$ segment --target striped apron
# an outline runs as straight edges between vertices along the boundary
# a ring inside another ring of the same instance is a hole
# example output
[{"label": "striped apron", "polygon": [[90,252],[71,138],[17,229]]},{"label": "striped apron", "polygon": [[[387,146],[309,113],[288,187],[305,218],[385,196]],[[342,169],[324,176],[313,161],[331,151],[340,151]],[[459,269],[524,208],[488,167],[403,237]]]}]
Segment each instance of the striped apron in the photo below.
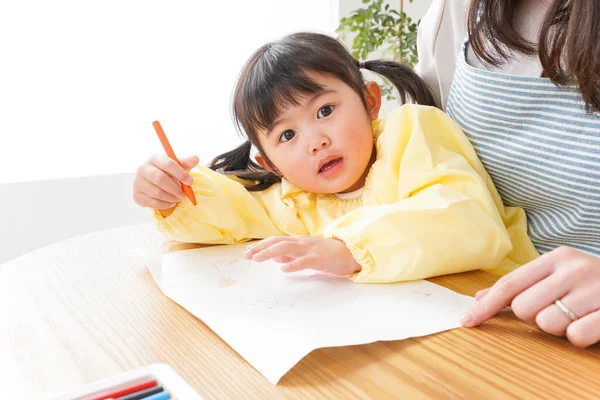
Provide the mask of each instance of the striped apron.
[{"label": "striped apron", "polygon": [[466,61],[467,42],[465,42],[458,60],[447,104],[446,112],[459,124],[472,143],[498,190],[506,206],[522,207],[527,213],[529,235],[540,253],[548,252],[559,246],[564,245],[586,251],[600,256],[600,113],[586,114],[584,103],[576,87],[558,87],[546,78],[515,76],[473,68]]}]

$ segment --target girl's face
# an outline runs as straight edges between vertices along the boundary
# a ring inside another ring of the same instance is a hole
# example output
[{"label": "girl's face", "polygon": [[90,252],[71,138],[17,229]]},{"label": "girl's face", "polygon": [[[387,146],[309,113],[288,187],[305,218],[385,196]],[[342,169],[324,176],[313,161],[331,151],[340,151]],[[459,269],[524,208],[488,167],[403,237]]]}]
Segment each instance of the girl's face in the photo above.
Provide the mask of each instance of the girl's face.
[{"label": "girl's face", "polygon": [[[374,146],[372,123],[377,117],[381,103],[381,94],[379,86],[374,82],[368,82],[363,91],[367,102],[368,110],[366,110],[358,94],[349,86],[339,79],[323,74],[307,73],[308,77],[323,88],[323,92],[299,98],[298,105],[284,109],[269,129],[259,132],[258,138],[263,151],[277,169],[276,173],[280,174],[293,185],[303,190],[314,193],[340,193],[354,191],[364,186],[366,176],[370,167]],[[270,170],[263,158],[259,155],[256,160],[264,167]]]}]

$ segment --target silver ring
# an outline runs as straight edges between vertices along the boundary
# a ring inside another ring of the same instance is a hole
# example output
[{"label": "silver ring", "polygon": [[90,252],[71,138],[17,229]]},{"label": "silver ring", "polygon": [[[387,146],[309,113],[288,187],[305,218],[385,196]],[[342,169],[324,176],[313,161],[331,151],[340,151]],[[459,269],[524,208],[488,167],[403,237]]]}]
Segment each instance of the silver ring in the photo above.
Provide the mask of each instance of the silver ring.
[{"label": "silver ring", "polygon": [[564,303],[560,300],[556,300],[555,303],[558,308],[572,321],[574,321],[578,319],[578,318]]}]

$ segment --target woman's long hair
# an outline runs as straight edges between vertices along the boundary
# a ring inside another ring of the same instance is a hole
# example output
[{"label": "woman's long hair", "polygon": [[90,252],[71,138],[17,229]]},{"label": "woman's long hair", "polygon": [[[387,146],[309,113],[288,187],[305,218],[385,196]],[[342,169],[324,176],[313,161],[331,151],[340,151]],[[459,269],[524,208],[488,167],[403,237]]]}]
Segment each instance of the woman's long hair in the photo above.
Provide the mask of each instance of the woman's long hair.
[{"label": "woman's long hair", "polygon": [[543,68],[543,75],[548,77],[558,85],[577,85],[585,102],[587,112],[600,112],[600,0],[554,0],[543,21],[537,43],[530,43],[517,32],[515,11],[523,0],[471,0],[468,16],[469,41],[476,56],[484,63],[497,66],[509,60],[511,51],[532,55],[538,54]]}]

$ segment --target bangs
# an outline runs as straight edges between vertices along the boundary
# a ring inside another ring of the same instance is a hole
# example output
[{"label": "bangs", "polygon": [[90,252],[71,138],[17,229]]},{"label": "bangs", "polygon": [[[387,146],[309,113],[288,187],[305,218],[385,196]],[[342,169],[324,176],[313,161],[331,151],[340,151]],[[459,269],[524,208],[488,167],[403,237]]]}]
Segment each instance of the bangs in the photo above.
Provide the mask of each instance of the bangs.
[{"label": "bangs", "polygon": [[354,59],[336,39],[324,35],[308,33],[296,33],[288,36],[276,42],[266,44],[256,51],[246,64],[236,86],[233,101],[233,117],[239,132],[258,147],[258,131],[269,130],[286,109],[300,105],[303,99],[323,93],[325,89],[308,75],[312,73],[329,75],[344,82],[352,87],[365,103],[362,93],[363,82],[359,70],[354,63]]},{"label": "bangs", "polygon": [[249,133],[248,130],[268,130],[276,119],[288,108],[299,105],[302,98],[307,96],[314,95],[324,91],[323,87],[309,78],[299,66],[293,69],[285,68],[275,65],[259,65],[249,75],[244,90],[240,93],[239,102],[236,108],[237,119],[242,123],[244,129]]}]

